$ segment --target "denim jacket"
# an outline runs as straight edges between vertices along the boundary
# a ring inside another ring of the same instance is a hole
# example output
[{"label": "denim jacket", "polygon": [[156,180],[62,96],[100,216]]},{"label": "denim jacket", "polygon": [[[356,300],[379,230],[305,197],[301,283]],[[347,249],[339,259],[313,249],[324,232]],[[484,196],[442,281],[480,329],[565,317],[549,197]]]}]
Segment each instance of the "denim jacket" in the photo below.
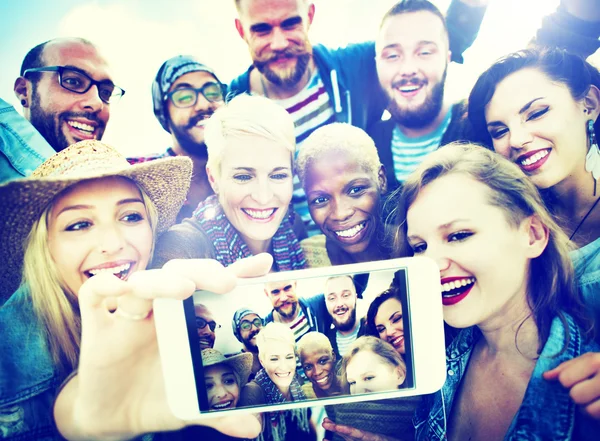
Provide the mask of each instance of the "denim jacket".
[{"label": "denim jacket", "polygon": [[[556,356],[562,349],[566,341],[565,329],[560,319],[556,317],[552,323],[549,337],[535,366],[525,393],[522,403],[505,436],[504,440],[597,440],[600,433],[600,425],[589,418],[583,416],[569,396],[569,390],[556,381],[548,381],[542,378],[542,373],[555,367],[561,363],[590,351],[598,352],[600,348],[596,342],[585,342],[578,327],[570,316],[565,316],[569,340],[564,352]],[[461,380],[467,369],[471,353],[481,333],[477,328],[473,327],[461,331],[447,350],[447,376],[445,384],[440,391],[426,397],[423,405],[417,412],[414,419],[417,440],[447,440],[447,422],[452,411],[453,402],[459,388]]]},{"label": "denim jacket", "polygon": [[5,302],[0,311],[0,438],[12,441],[33,440],[52,441],[62,439],[57,433],[53,420],[52,408],[57,390],[67,375],[58,373],[46,343],[45,332],[34,314],[28,290],[22,287]]},{"label": "denim jacket", "polygon": [[[594,241],[578,249],[571,252],[570,256],[573,262],[579,288],[583,296],[585,303],[592,313],[597,327],[600,326],[600,237]],[[596,331],[596,337],[600,344],[600,332]]]},{"label": "denim jacket", "polygon": [[31,123],[17,113],[13,106],[0,98],[0,183],[14,179],[28,176],[45,160],[56,153],[53,149]]}]

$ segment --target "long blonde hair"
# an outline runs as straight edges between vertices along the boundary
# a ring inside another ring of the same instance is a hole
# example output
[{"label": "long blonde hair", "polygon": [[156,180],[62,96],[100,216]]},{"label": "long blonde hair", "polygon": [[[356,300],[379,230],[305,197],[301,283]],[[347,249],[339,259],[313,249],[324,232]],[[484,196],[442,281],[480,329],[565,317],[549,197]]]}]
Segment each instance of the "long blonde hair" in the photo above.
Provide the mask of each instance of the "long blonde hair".
[{"label": "long blonde hair", "polygon": [[[40,217],[34,224],[26,241],[23,266],[23,275],[22,284],[28,288],[35,315],[46,331],[46,338],[52,358],[59,370],[67,372],[75,368],[78,362],[81,334],[81,322],[78,305],[77,294],[70,291],[62,282],[48,246],[48,222],[49,214],[59,194],[54,199],[46,208]],[[153,235],[152,252],[154,246],[158,215],[155,205],[143,190],[137,185],[148,215],[148,219]]]}]

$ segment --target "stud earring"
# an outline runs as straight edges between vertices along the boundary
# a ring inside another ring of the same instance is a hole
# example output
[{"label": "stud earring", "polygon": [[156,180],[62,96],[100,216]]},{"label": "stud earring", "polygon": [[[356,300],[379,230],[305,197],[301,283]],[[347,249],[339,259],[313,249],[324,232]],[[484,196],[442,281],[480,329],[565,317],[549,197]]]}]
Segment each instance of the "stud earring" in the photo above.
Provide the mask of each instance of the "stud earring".
[{"label": "stud earring", "polygon": [[27,103],[28,102],[24,99],[23,98],[20,102],[22,106],[25,106]]},{"label": "stud earring", "polygon": [[592,175],[595,181],[594,184],[594,197],[596,194],[596,186],[597,182],[600,177],[600,148],[599,148],[594,128],[594,120],[588,120],[587,129],[590,147],[586,156],[585,170],[592,173]]}]

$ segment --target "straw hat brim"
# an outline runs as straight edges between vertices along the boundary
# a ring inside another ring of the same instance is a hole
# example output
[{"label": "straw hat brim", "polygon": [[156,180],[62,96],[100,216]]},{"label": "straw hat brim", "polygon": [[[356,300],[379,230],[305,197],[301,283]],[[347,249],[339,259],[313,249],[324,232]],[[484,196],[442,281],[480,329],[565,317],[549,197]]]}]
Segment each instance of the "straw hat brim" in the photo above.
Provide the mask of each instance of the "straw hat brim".
[{"label": "straw hat brim", "polygon": [[220,364],[225,364],[231,367],[238,375],[242,382],[239,386],[242,387],[246,384],[252,368],[253,360],[253,354],[246,352],[244,352],[239,354],[221,359],[216,358],[208,359],[203,358],[203,364],[204,368]]},{"label": "straw hat brim", "polygon": [[56,196],[65,190],[83,181],[109,177],[124,177],[132,180],[147,194],[156,207],[158,214],[157,234],[161,233],[174,224],[178,213],[185,201],[191,180],[192,162],[188,157],[172,157],[97,172],[87,172],[83,174],[72,173],[65,176],[32,177],[11,181],[0,186],[0,260],[3,266],[2,276],[0,276],[0,305],[17,289],[21,281],[25,244],[33,225]]}]

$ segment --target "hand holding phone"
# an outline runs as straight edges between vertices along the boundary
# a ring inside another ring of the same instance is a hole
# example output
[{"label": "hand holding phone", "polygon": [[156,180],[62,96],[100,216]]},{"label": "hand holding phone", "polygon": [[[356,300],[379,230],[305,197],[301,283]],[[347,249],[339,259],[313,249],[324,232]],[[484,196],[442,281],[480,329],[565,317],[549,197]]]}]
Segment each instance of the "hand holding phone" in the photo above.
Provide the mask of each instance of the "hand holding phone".
[{"label": "hand holding phone", "polygon": [[[108,274],[101,274],[86,280],[79,294],[82,328],[80,362],[77,374],[64,387],[57,398],[55,406],[55,419],[59,430],[66,439],[79,439],[83,437],[110,437],[110,439],[128,439],[144,433],[179,429],[194,422],[183,421],[172,413],[167,403],[161,363],[159,356],[152,307],[153,298],[164,297],[181,300],[191,295],[196,289],[207,288],[220,292],[230,290],[237,284],[237,277],[265,274],[269,269],[273,259],[264,254],[239,261],[227,268],[212,260],[171,261],[161,270],[142,271],[132,274],[126,282]],[[252,414],[240,419],[223,418],[196,423],[210,426],[224,433],[236,436],[254,437],[260,432],[261,422]]]}]

